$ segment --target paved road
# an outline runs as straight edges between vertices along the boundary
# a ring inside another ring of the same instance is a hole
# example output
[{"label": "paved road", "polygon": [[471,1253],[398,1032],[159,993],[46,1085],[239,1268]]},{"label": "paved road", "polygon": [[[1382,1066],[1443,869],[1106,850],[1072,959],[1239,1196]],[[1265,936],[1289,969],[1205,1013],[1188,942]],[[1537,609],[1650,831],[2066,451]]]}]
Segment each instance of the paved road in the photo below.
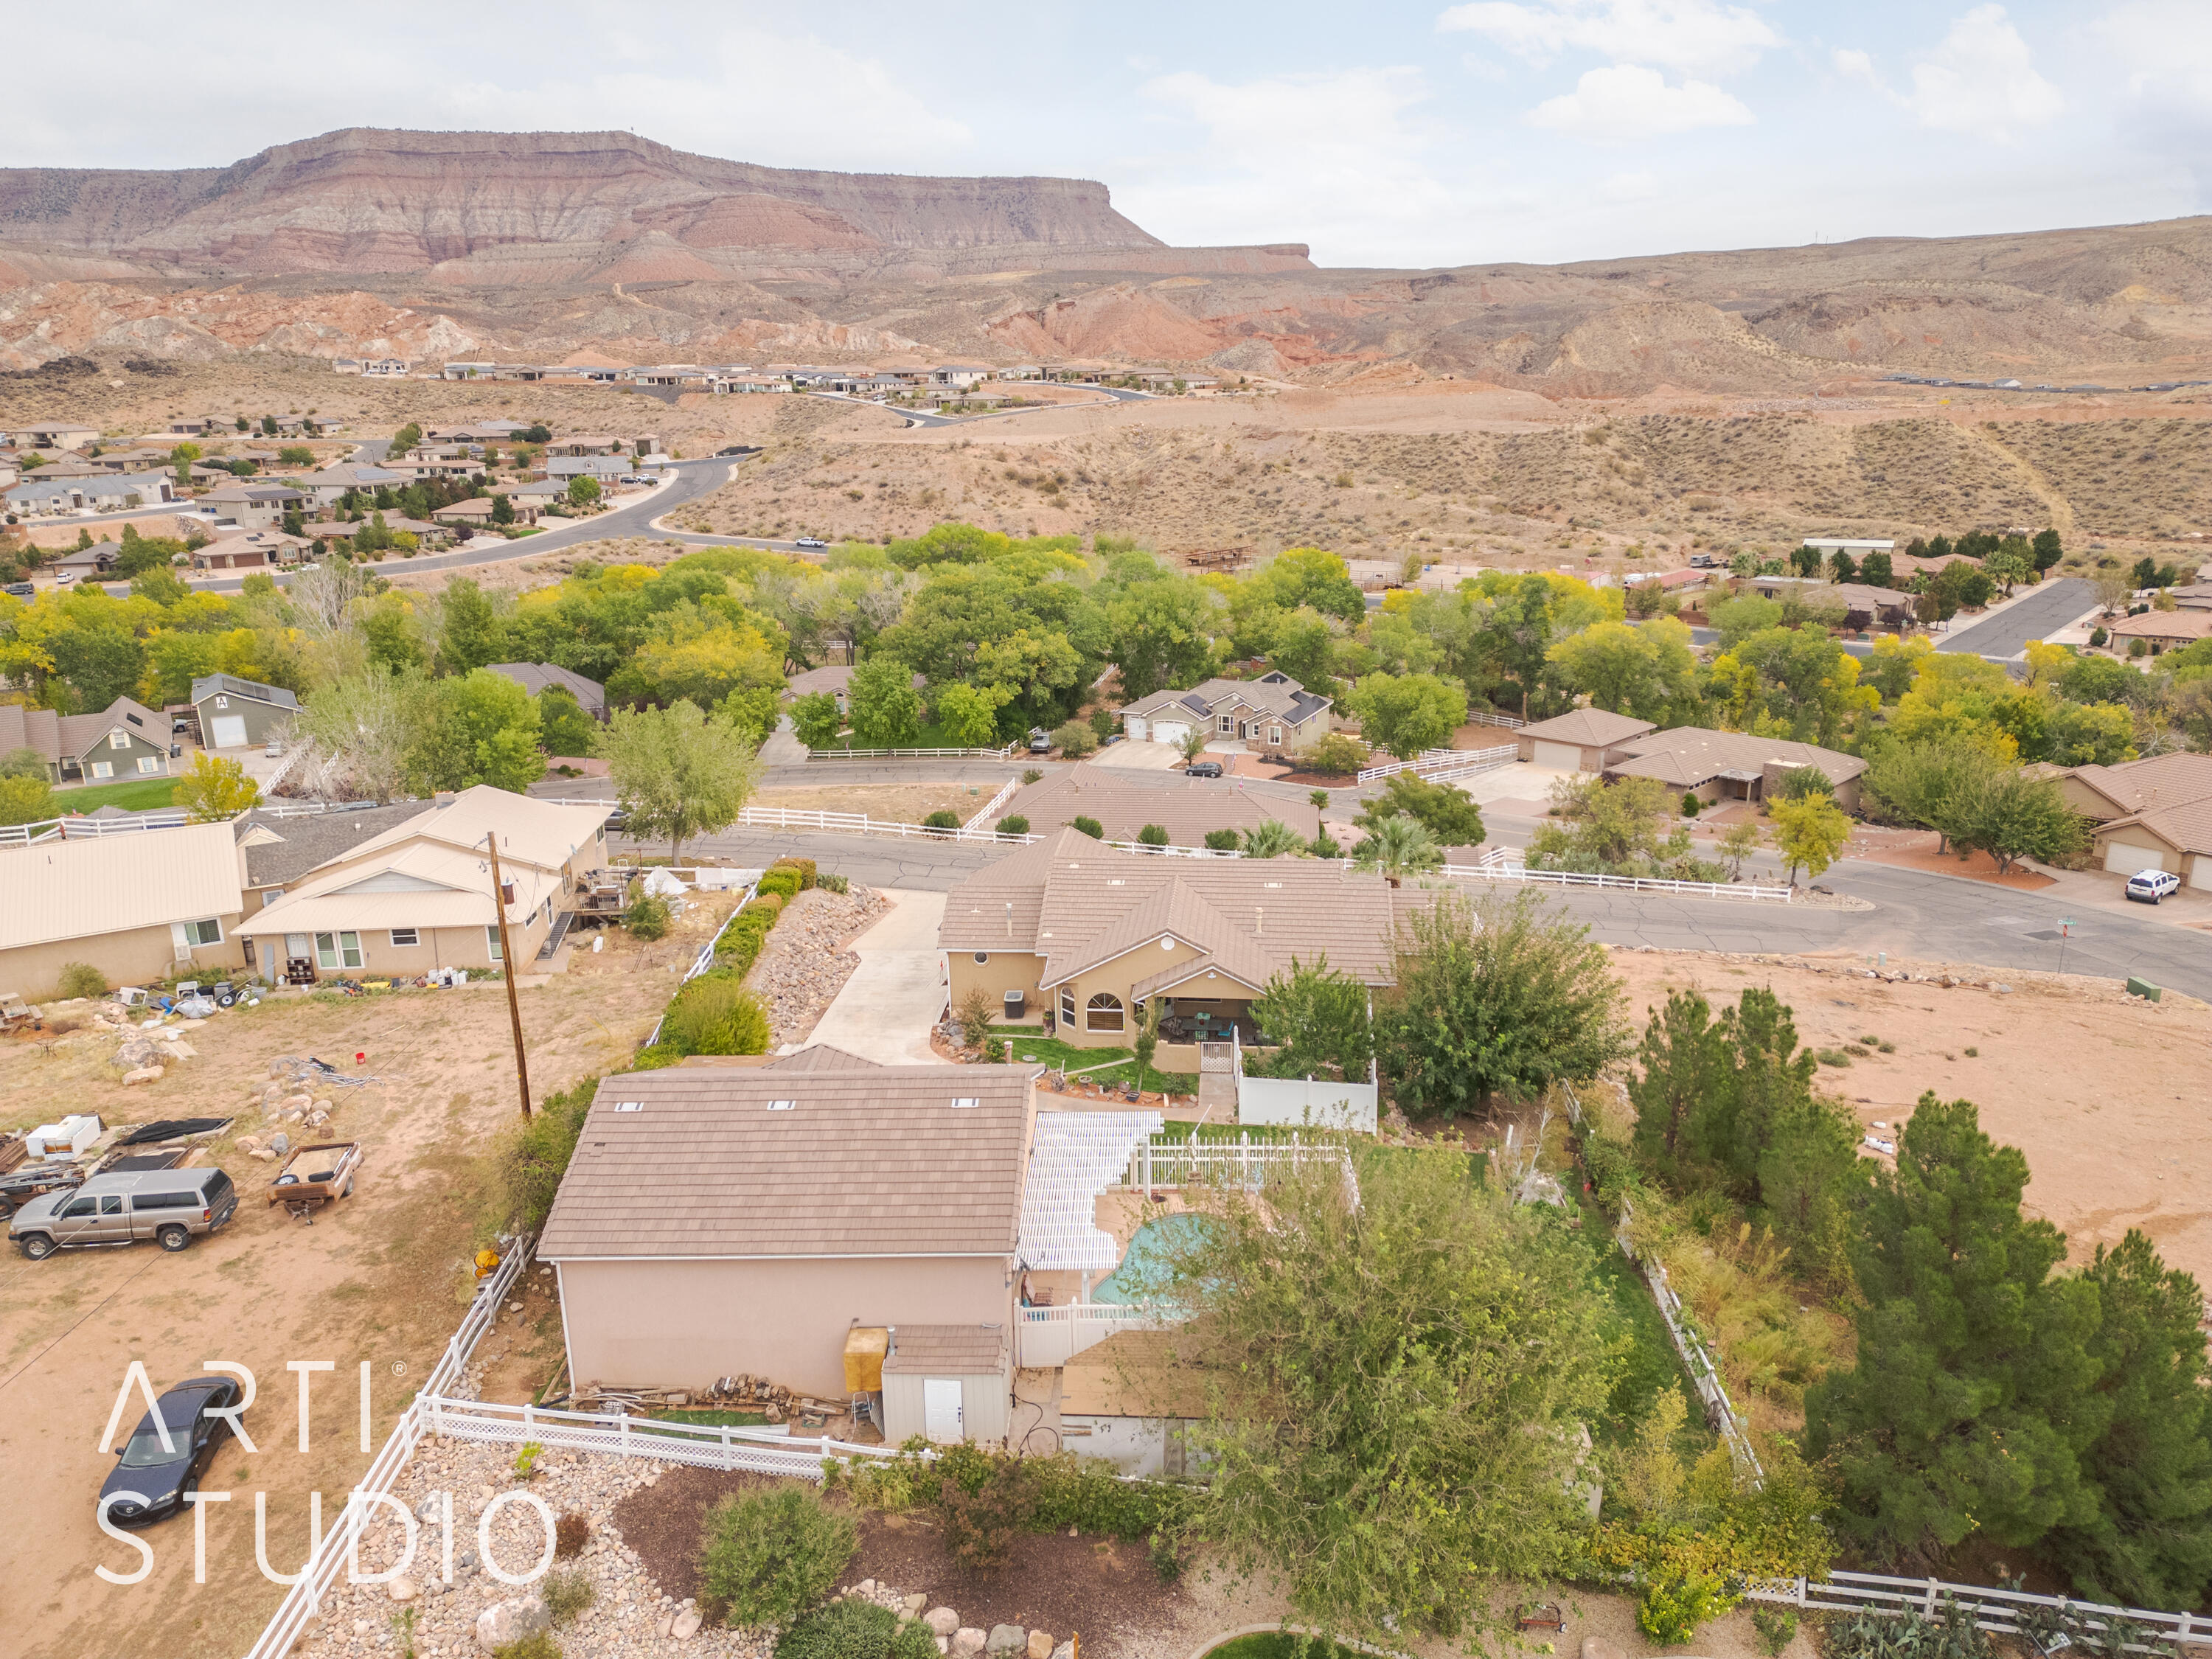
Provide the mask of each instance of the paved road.
[{"label": "paved road", "polygon": [[1939,651],[1972,653],[2004,661],[2024,653],[2027,641],[2045,639],[2088,614],[2099,602],[2095,585],[2076,577],[2048,580],[1997,614],[1942,640],[1936,647]]}]

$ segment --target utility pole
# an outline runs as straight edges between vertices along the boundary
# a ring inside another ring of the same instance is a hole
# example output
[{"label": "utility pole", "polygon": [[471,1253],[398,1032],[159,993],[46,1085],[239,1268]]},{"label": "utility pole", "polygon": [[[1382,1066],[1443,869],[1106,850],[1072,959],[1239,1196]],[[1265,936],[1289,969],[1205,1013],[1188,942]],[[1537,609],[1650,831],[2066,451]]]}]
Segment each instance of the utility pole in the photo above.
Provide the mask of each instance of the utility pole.
[{"label": "utility pole", "polygon": [[509,940],[507,888],[501,872],[495,833],[488,832],[487,836],[502,966],[510,1015],[522,1117],[526,1122],[532,1116],[516,980],[516,967]]}]

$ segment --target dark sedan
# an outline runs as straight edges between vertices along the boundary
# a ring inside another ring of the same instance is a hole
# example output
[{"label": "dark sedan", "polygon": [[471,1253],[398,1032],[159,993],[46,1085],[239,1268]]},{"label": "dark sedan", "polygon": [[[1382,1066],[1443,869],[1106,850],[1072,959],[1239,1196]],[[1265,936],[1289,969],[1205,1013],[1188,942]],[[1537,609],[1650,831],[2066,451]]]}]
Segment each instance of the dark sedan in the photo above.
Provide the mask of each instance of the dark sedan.
[{"label": "dark sedan", "polygon": [[185,1492],[192,1490],[231,1424],[213,1410],[235,1407],[240,1401],[240,1382],[226,1376],[201,1376],[177,1384],[161,1396],[157,1407],[161,1424],[167,1426],[169,1444],[165,1448],[154,1412],[144,1415],[119,1453],[118,1464],[104,1483],[99,1498],[113,1522],[125,1527],[149,1524],[178,1512]]}]

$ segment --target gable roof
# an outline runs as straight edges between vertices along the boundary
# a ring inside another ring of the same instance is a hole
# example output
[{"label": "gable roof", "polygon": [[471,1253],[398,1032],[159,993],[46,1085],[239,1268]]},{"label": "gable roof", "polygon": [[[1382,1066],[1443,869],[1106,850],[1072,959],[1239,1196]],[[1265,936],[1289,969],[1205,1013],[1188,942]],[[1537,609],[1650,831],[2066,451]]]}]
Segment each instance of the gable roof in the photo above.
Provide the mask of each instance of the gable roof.
[{"label": "gable roof", "polygon": [[585,710],[597,714],[605,711],[605,685],[574,672],[554,664],[509,662],[488,665],[490,671],[518,682],[534,696],[552,685],[559,685],[568,690]]},{"label": "gable roof", "polygon": [[[477,851],[417,838],[373,855],[342,851],[292,890],[240,923],[239,931],[258,935],[325,931],[497,926],[500,915],[491,894],[489,860]],[[501,874],[514,888],[514,898],[507,907],[508,922],[519,924],[562,887],[558,870],[501,857]]]},{"label": "gable roof", "polygon": [[1332,700],[1306,691],[1299,684],[1277,671],[1255,679],[1240,681],[1215,677],[1186,690],[1164,690],[1125,707],[1120,713],[1144,717],[1180,706],[1194,715],[1209,715],[1223,707],[1239,703],[1296,724],[1332,704]]},{"label": "gable roof", "polygon": [[129,696],[119,696],[105,712],[62,717],[58,728],[62,756],[84,756],[102,744],[110,732],[121,727],[143,741],[157,747],[167,746],[169,727],[168,720]]},{"label": "gable roof", "polygon": [[2187,752],[2175,752],[2110,765],[2088,764],[2073,769],[2069,775],[2109,801],[2117,811],[2126,816],[2154,809],[2166,809],[2212,797],[2212,756]]},{"label": "gable roof", "polygon": [[1108,840],[1133,842],[1146,825],[1157,823],[1167,830],[1171,845],[1200,846],[1208,830],[1251,829],[1269,819],[1281,820],[1309,842],[1320,833],[1321,815],[1310,801],[1253,794],[1237,780],[1200,780],[1169,783],[1151,781],[1157,775],[1081,763],[1019,791],[1000,815],[1027,817],[1033,832],[1042,834],[1065,827],[1077,816],[1087,816],[1099,822]]},{"label": "gable roof", "polygon": [[1389,934],[1398,914],[1431,902],[1421,890],[1392,889],[1378,876],[1358,874],[1341,860],[1173,859],[1116,852],[1071,829],[979,871],[950,892],[939,939],[943,951],[1028,951],[1045,958],[1038,982],[1042,990],[1164,937],[1199,951],[1200,957],[1139,980],[1152,989],[1210,971],[1224,973],[1259,990],[1273,973],[1327,953],[1332,966],[1372,984],[1390,982]]},{"label": "gable roof", "polygon": [[348,862],[394,848],[420,836],[473,854],[483,843],[488,832],[498,833],[502,862],[528,863],[555,870],[592,840],[613,810],[611,806],[548,801],[481,785],[458,793],[450,802],[425,808],[364,843],[348,857]]},{"label": "gable roof", "polygon": [[242,906],[238,855],[231,824],[219,823],[89,839],[44,842],[21,848],[0,849],[0,949],[86,938],[184,921],[236,916]]},{"label": "gable roof", "polygon": [[1033,1077],[1009,1068],[936,1066],[791,1068],[778,1066],[752,1069],[678,1068],[614,1076],[601,1082],[537,1249],[545,1261],[606,1259],[959,1256],[1009,1257],[1013,1250],[1029,1132]]},{"label": "gable roof", "polygon": [[1607,775],[1653,777],[1678,788],[1690,789],[1721,775],[1761,775],[1770,763],[1789,768],[1815,766],[1836,786],[1856,779],[1868,769],[1863,759],[1809,744],[1707,728],[1681,727],[1653,733],[1620,744],[1632,757],[1607,767]]},{"label": "gable roof", "polygon": [[1595,708],[1580,708],[1552,719],[1522,726],[1512,735],[1542,741],[1596,747],[1613,746],[1656,732],[1656,724]]},{"label": "gable roof", "polygon": [[217,694],[239,696],[293,710],[299,707],[297,696],[289,690],[220,673],[196,678],[191,684],[189,701],[196,705]]},{"label": "gable roof", "polygon": [[2100,833],[2122,828],[2138,827],[2147,830],[2182,853],[2195,854],[2212,854],[2212,794],[2192,800],[2150,809],[2100,825]]},{"label": "gable roof", "polygon": [[246,860],[246,885],[258,888],[289,884],[324,863],[343,855],[392,825],[419,815],[423,806],[417,801],[305,817],[275,817],[257,809],[238,821]]}]

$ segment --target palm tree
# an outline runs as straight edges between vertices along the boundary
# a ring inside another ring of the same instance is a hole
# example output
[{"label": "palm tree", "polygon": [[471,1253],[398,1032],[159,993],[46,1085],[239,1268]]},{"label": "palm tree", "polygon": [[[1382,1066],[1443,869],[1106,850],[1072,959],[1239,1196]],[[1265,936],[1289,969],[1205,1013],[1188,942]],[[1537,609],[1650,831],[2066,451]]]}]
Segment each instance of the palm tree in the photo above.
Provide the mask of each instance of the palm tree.
[{"label": "palm tree", "polygon": [[1271,818],[1242,834],[1241,843],[1243,854],[1249,859],[1269,859],[1304,853],[1306,846],[1304,838],[1285,823]]},{"label": "palm tree", "polygon": [[1438,867],[1443,863],[1443,854],[1424,824],[1408,816],[1395,815],[1377,822],[1367,837],[1354,848],[1353,857],[1360,869],[1380,872],[1395,887],[1404,875]]}]

